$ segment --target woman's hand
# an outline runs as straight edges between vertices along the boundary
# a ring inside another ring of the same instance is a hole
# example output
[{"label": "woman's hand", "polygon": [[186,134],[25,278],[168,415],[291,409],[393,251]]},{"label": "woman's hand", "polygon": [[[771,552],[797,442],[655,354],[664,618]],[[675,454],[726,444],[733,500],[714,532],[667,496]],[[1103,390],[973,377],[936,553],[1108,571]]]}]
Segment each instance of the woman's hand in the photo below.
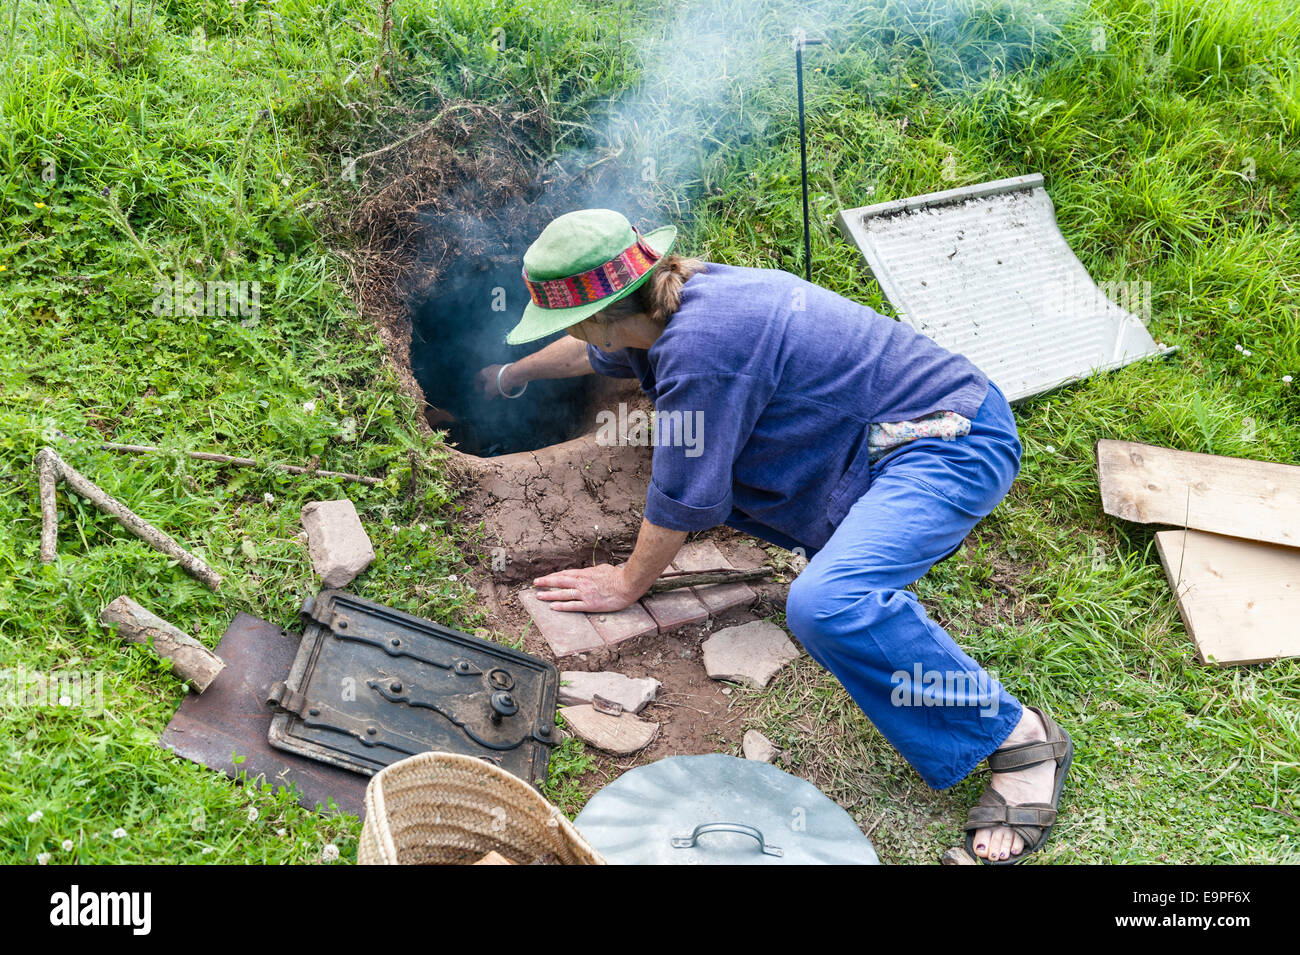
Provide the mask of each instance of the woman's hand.
[{"label": "woman's hand", "polygon": [[552,602],[551,606],[560,611],[609,612],[621,610],[635,602],[643,594],[629,582],[624,565],[601,564],[593,567],[579,568],[556,572],[534,580],[534,587],[551,589],[539,589],[537,595],[539,599]]},{"label": "woman's hand", "polygon": [[501,373],[502,364],[492,364],[481,369],[475,376],[475,387],[486,399],[491,400],[504,397],[501,388],[508,392],[513,392],[517,390],[517,385],[512,379],[513,366],[505,370],[504,374]]}]

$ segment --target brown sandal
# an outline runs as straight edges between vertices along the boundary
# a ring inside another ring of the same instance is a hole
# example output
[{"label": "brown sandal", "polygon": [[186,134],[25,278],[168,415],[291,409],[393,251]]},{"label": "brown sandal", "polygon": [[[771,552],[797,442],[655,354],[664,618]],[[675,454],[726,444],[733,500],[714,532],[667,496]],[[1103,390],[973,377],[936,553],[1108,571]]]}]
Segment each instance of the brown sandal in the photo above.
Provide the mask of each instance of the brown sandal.
[{"label": "brown sandal", "polygon": [[[1072,761],[1073,745],[1071,737],[1044,712],[1035,707],[1028,707],[1043,720],[1048,740],[1002,747],[988,757],[987,762],[991,772],[1010,772],[1028,768],[1051,760],[1057,764],[1052,800],[1048,803],[1030,803],[1011,805],[991,786],[985,790],[975,807],[970,810],[964,827],[967,832],[966,848],[971,857],[984,864],[997,865],[1014,865],[1043,847],[1058,816],[1059,798]],[[976,855],[973,844],[976,830],[984,828],[1009,828],[1024,840],[1025,848],[1020,854],[1003,861],[994,862]]]}]

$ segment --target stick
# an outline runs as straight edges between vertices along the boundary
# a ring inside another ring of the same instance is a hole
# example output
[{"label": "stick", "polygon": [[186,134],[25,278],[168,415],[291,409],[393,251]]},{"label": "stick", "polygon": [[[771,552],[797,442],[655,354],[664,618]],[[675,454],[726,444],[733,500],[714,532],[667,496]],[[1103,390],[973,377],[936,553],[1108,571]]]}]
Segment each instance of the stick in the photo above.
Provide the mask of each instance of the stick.
[{"label": "stick", "polygon": [[[294,474],[305,474],[339,478],[372,486],[382,484],[381,479],[343,472],[313,469],[315,468],[273,463],[265,465],[253,459],[205,452],[190,451],[182,453],[192,459],[240,466],[260,468],[267,467]],[[136,453],[169,453],[164,449],[157,447],[106,442],[101,444],[100,448],[117,452]]]},{"label": "stick", "polygon": [[[114,518],[128,530],[153,548],[173,558],[186,570],[214,591],[218,590],[222,582],[222,576],[210,568],[199,558],[183,548],[169,536],[148,523],[60,459],[56,452],[47,447],[37,454],[38,467],[52,467],[70,489],[88,500],[104,513]],[[49,493],[48,484],[41,489],[43,514]],[[45,560],[44,544],[48,536],[48,528],[42,528],[42,559]],[[48,560],[53,560],[54,555],[51,549]]]},{"label": "stick", "polygon": [[224,661],[200,643],[173,625],[150,612],[123,594],[102,609],[99,619],[105,626],[115,625],[118,635],[126,641],[149,646],[151,639],[153,652],[170,661],[173,672],[191,684],[197,693],[202,693],[225,667]]},{"label": "stick", "polygon": [[650,586],[647,593],[657,593],[686,587],[722,583],[731,583],[757,580],[771,576],[774,570],[764,567],[750,570],[724,569],[696,572],[671,572],[663,575]]},{"label": "stick", "polygon": [[51,563],[55,558],[57,547],[57,518],[56,487],[58,479],[57,456],[48,449],[44,449],[36,456],[42,523],[40,551],[40,559],[42,563]]}]

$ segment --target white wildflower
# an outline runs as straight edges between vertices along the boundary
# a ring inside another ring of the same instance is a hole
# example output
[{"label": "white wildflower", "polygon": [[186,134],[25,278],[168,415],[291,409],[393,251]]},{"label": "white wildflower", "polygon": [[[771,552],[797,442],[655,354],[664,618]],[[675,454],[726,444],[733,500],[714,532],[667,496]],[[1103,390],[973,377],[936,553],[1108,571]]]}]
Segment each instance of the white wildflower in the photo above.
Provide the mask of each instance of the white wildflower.
[{"label": "white wildflower", "polygon": [[1244,357],[1250,357],[1252,354],[1251,350],[1247,349],[1243,349],[1242,353]]},{"label": "white wildflower", "polygon": [[66,839],[62,841],[61,846],[62,850],[66,852],[71,852],[74,848],[74,842],[70,839]]},{"label": "white wildflower", "polygon": [[1058,451],[1053,445],[1049,444],[1045,446],[1045,451],[1050,454],[1054,454]]},{"label": "white wildflower", "polygon": [[115,828],[111,834],[114,839],[121,839],[126,837],[127,833],[125,829],[121,827]]},{"label": "white wildflower", "polygon": [[1289,374],[1282,376],[1281,381],[1285,384],[1290,384],[1293,380],[1293,376]]},{"label": "white wildflower", "polygon": [[283,837],[287,836],[287,829],[283,828],[276,829],[276,835],[279,837]]},{"label": "white wildflower", "polygon": [[314,414],[317,408],[317,401],[313,399],[304,402],[302,406],[304,411],[308,414]]},{"label": "white wildflower", "polygon": [[211,853],[215,851],[214,847],[209,846],[207,847],[203,847],[201,851],[201,855],[206,855]]},{"label": "white wildflower", "polygon": [[44,852],[37,855],[37,861],[39,865],[47,865],[51,858],[51,854],[47,852]]},{"label": "white wildflower", "polygon": [[1242,352],[1244,347],[1240,344],[1236,344],[1234,347],[1237,352]]},{"label": "white wildflower", "polygon": [[458,575],[453,574],[448,577],[449,582],[458,582]]},{"label": "white wildflower", "polygon": [[29,815],[27,818],[28,823],[34,824],[39,822],[43,817],[43,811],[37,810]]},{"label": "white wildflower", "polygon": [[247,814],[247,818],[250,823],[256,821],[259,817],[259,810],[254,806],[250,806]]},{"label": "white wildflower", "polygon": [[64,707],[70,707],[73,701],[70,696],[64,695],[59,697],[58,701],[58,705]]},{"label": "white wildflower", "polygon": [[275,499],[274,495],[269,492],[265,492],[263,496],[264,503],[268,506],[274,504]]},{"label": "white wildflower", "polygon": [[324,845],[322,852],[322,860],[325,862],[333,862],[338,860],[340,854],[338,849],[333,843]]}]

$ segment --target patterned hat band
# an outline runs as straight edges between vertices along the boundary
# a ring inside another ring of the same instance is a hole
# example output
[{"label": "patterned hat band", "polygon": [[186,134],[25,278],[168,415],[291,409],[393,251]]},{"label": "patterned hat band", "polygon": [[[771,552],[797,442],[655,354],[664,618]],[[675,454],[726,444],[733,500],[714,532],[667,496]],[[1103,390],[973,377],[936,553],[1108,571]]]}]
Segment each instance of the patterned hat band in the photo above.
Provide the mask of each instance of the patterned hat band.
[{"label": "patterned hat band", "polygon": [[541,281],[530,280],[525,269],[523,275],[533,303],[542,309],[565,309],[595,302],[617,293],[645,275],[659,261],[660,255],[643,241],[640,231],[634,228],[637,241],[611,260],[593,269],[573,276]]}]

